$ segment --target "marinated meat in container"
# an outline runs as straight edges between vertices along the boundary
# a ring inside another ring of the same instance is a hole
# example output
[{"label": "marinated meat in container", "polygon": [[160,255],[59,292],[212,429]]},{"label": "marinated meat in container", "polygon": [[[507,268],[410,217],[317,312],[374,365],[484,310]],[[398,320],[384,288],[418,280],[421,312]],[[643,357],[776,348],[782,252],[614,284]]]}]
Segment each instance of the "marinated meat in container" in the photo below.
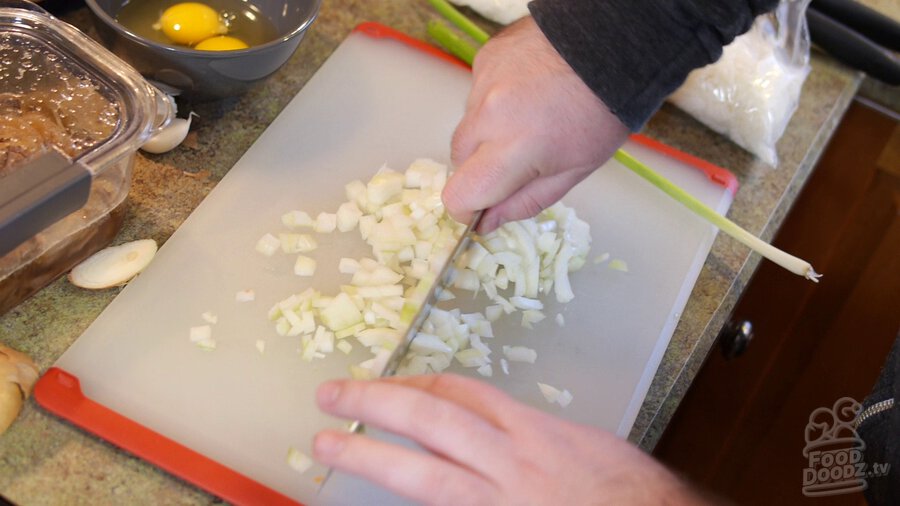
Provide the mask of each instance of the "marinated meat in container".
[{"label": "marinated meat in container", "polygon": [[172,99],[145,81],[139,73],[83,33],[27,2],[0,2],[0,315],[13,307],[113,240],[123,222],[136,149],[175,116]]}]

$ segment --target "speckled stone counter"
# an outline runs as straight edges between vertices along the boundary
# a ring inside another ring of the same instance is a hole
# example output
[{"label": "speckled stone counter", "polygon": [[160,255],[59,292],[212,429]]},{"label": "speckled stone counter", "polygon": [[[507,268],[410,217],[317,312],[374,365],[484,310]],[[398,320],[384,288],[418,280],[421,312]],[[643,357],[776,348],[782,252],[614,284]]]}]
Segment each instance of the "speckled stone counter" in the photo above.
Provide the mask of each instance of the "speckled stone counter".
[{"label": "speckled stone counter", "polygon": [[[115,243],[146,237],[163,243],[233,165],[357,23],[372,19],[424,39],[426,21],[435,16],[425,2],[409,0],[378,2],[355,0],[325,0],[321,14],[295,55],[275,76],[242,97],[191,106],[199,115],[185,145],[162,156],[138,155],[125,226]],[[212,504],[220,500],[46,413],[31,400],[8,432],[0,437],[0,494],[22,505],[57,504]],[[666,105],[648,125],[646,134],[733,171],[742,184],[728,216],[750,231],[768,239],[774,235],[859,86],[862,76],[820,55],[815,55],[799,108],[779,145],[780,167],[771,169],[678,110]],[[732,239],[720,235],[714,244],[629,438],[646,449],[653,448],[760,260]],[[44,371],[67,349],[118,293],[116,289],[92,292],[75,288],[62,278],[0,318],[0,341],[31,355]],[[84,8],[66,14],[63,18],[92,34],[89,18]]]}]

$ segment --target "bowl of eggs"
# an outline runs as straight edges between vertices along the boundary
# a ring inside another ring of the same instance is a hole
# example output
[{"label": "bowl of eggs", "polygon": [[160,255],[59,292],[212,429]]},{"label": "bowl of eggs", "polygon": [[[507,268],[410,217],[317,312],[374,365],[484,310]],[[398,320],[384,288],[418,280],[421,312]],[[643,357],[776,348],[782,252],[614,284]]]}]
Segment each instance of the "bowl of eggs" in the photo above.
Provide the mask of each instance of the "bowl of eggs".
[{"label": "bowl of eggs", "polygon": [[85,0],[92,13],[101,42],[161,89],[173,95],[180,95],[196,100],[212,100],[241,94],[279,69],[295,51],[319,11],[322,0],[207,0],[186,2],[177,0]]}]

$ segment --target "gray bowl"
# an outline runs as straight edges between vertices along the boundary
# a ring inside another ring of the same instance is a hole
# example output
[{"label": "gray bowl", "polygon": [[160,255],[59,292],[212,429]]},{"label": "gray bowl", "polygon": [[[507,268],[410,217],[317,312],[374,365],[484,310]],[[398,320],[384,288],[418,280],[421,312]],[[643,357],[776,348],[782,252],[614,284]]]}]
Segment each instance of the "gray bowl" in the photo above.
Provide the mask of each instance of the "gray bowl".
[{"label": "gray bowl", "polygon": [[127,62],[164,91],[197,100],[212,100],[241,94],[280,68],[295,51],[307,30],[319,12],[321,0],[254,0],[253,4],[273,22],[280,37],[267,43],[241,50],[218,52],[168,46],[143,38],[116,22],[115,16],[126,0],[85,0],[94,15],[95,26],[102,43]]}]

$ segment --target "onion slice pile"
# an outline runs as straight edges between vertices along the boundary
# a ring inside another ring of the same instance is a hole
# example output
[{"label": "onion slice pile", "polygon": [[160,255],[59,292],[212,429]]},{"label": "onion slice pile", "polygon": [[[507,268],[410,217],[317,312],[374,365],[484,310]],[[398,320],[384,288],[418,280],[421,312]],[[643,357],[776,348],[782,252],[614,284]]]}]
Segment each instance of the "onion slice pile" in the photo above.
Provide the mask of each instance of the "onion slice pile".
[{"label": "onion slice pile", "polygon": [[[291,210],[282,215],[281,223],[290,230],[305,228],[318,233],[355,232],[371,247],[372,257],[340,259],[339,271],[348,278],[337,294],[323,294],[312,287],[283,299],[269,310],[268,316],[280,336],[300,336],[300,354],[306,362],[324,358],[335,350],[348,353],[358,344],[370,350],[372,357],[350,367],[351,376],[363,379],[377,377],[404,334],[465,228],[446,214],[440,195],[448,176],[447,167],[429,159],[417,159],[402,173],[383,166],[367,183],[356,179],[345,185],[346,199],[334,214]],[[574,298],[568,275],[584,266],[591,243],[589,224],[578,218],[574,210],[558,202],[533,219],[508,223],[488,235],[478,237],[457,262],[453,289],[485,294],[492,301],[482,312],[464,313],[459,309],[432,309],[397,373],[402,374],[438,373],[448,368],[454,360],[463,367],[473,368],[484,377],[493,375],[490,341],[494,336],[492,323],[505,315],[521,312],[521,325],[527,328],[545,319],[543,299],[551,296],[563,304]],[[255,249],[267,257],[279,251],[292,255],[315,249],[315,238],[293,232],[265,233]],[[538,352],[522,346],[505,347],[500,366],[504,374],[509,374],[509,361],[535,363]],[[294,273],[303,276],[311,275],[316,265],[311,258],[298,254]],[[444,307],[457,296],[448,289],[442,303]]]}]

